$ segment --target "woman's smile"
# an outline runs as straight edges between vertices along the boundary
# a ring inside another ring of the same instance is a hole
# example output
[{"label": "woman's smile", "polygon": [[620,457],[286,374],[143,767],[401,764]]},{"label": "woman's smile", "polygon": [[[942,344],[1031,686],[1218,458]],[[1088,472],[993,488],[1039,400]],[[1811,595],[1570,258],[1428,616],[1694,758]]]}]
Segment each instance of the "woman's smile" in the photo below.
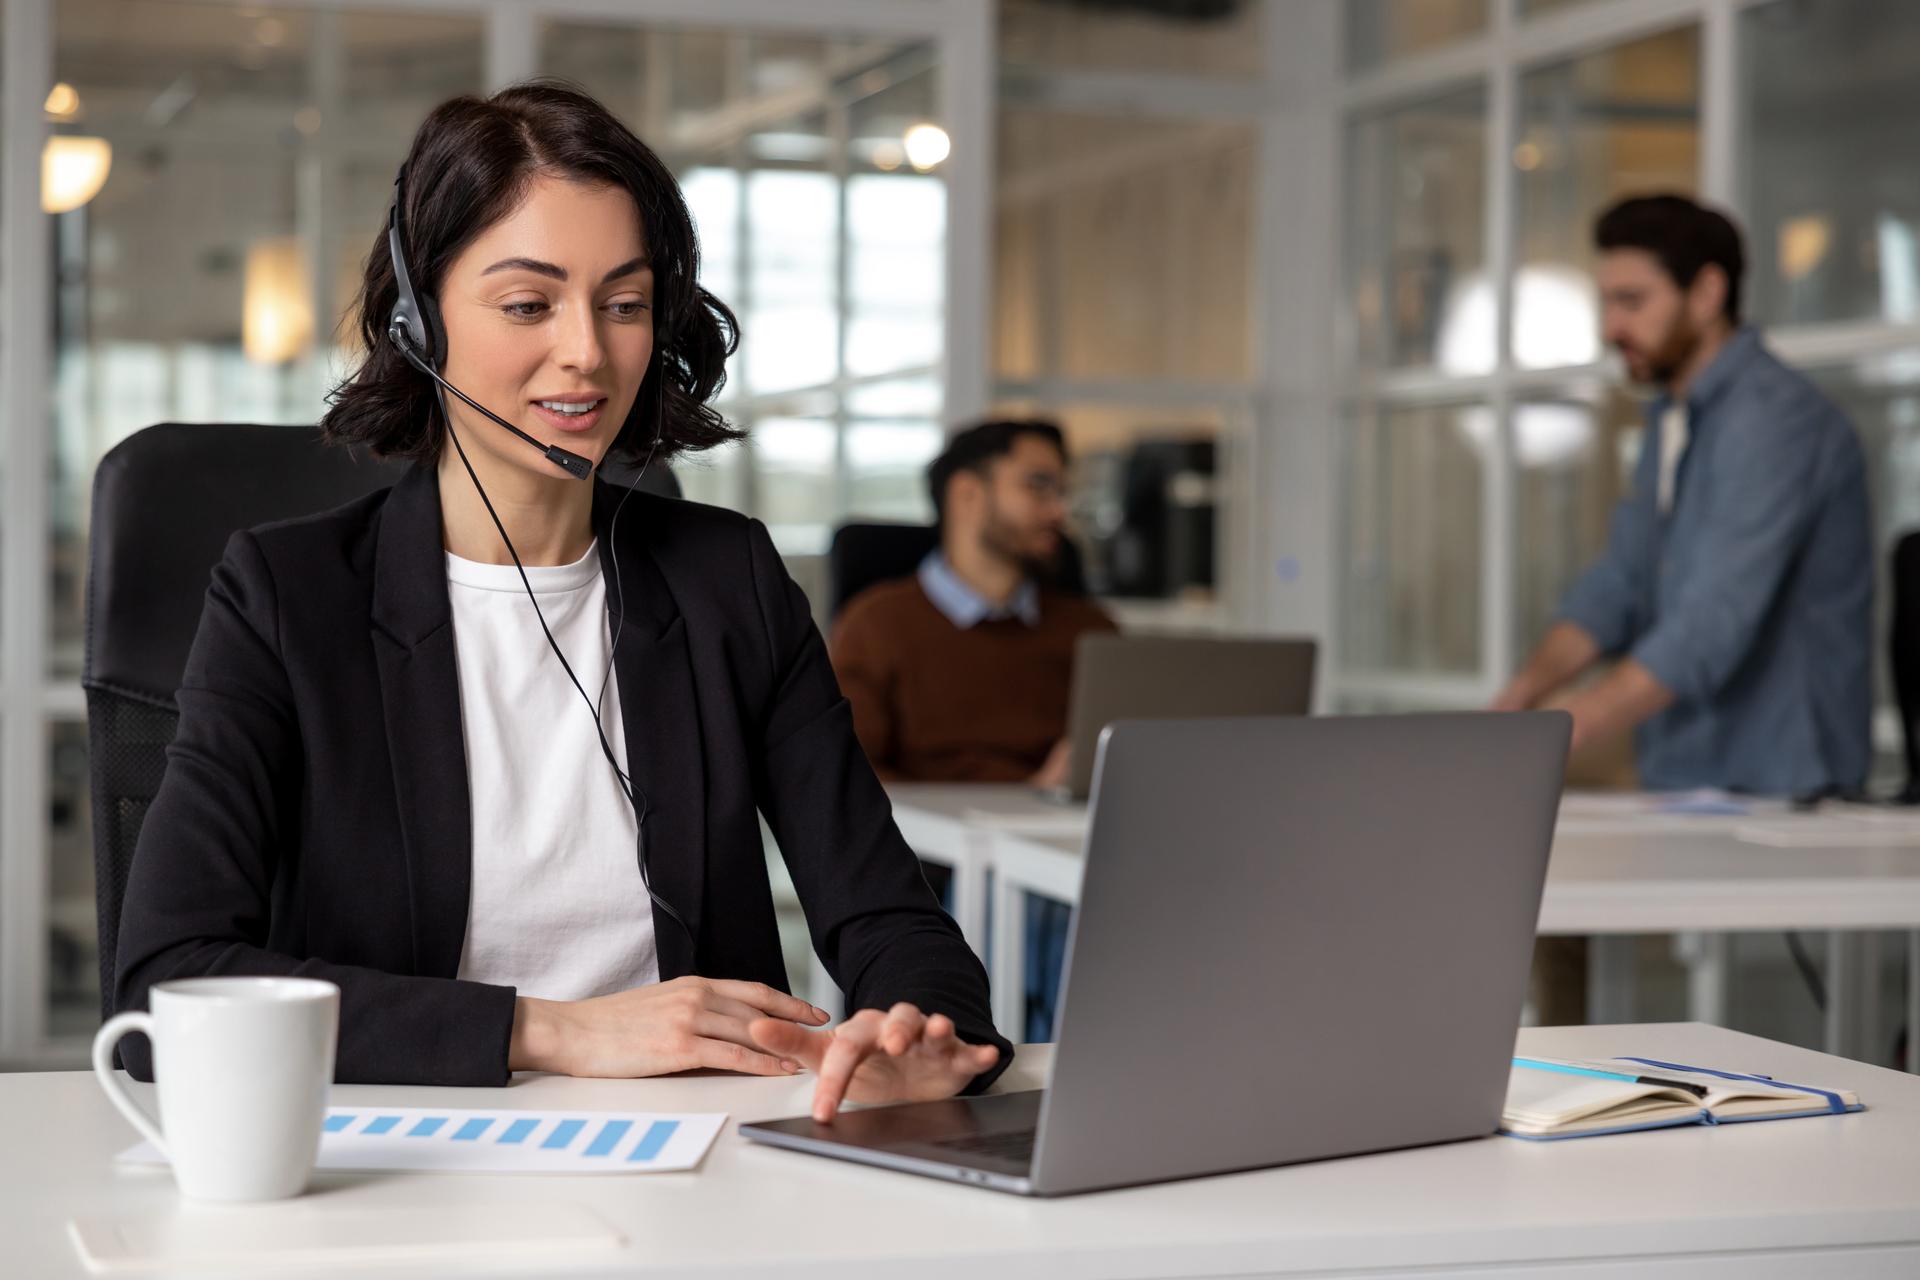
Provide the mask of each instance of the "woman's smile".
[{"label": "woman's smile", "polygon": [[533,401],[532,406],[542,422],[555,429],[571,433],[583,433],[591,430],[601,421],[607,401],[605,397],[588,397],[567,396]]}]

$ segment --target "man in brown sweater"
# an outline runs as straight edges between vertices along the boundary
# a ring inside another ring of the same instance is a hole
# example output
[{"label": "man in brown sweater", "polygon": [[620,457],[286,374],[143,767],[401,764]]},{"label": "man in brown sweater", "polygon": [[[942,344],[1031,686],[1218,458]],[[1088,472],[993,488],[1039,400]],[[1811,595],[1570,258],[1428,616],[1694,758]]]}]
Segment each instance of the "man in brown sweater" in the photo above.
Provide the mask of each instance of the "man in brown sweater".
[{"label": "man in brown sweater", "polygon": [[988,421],[957,434],[928,471],[942,542],[912,577],[871,587],[845,606],[834,628],[829,651],[842,688],[852,705],[857,735],[880,776],[892,780],[1063,783],[1068,775],[1064,731],[1076,639],[1087,631],[1114,631],[1114,622],[1091,601],[1052,589],[1065,524],[1067,452],[1058,426],[1040,421]]}]

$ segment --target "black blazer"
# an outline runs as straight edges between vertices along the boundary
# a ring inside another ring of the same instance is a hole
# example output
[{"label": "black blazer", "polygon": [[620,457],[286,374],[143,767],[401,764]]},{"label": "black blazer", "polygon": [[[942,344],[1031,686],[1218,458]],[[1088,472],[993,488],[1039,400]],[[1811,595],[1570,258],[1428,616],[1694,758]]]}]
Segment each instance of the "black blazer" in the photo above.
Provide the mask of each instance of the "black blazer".
[{"label": "black blazer", "polygon": [[[515,990],[457,979],[471,887],[470,807],[436,474],[418,466],[395,485],[331,512],[234,534],[213,579],[177,700],[180,718],[167,769],[136,846],[119,938],[115,1005],[141,1008],[154,982],[210,974],[295,974],[330,979],[342,990],[338,1080],[482,1086],[505,1083]],[[986,974],[928,888],[859,745],[810,611],[759,522],[722,510],[636,492],[621,519],[618,589],[608,589],[626,622],[614,661],[632,774],[651,804],[646,830],[653,887],[690,925],[697,943],[655,909],[659,974],[749,979],[787,990],[758,818],[764,812],[794,879],[817,951],[855,1010],[907,1001],[952,1016],[964,1040],[1012,1049],[991,1027]],[[593,519],[605,574],[614,582],[607,523],[622,492],[595,480]],[[130,1071],[150,1075],[149,1047],[138,1037],[123,1050]],[[584,706],[578,722],[554,725],[554,732],[590,732]]]}]

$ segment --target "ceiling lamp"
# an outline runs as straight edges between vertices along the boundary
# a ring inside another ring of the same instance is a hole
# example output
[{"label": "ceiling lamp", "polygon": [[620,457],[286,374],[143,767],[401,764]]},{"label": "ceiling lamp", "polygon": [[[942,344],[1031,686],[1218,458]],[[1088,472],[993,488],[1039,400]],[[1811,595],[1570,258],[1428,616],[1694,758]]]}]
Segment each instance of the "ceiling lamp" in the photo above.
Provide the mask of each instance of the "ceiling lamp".
[{"label": "ceiling lamp", "polygon": [[248,248],[244,270],[242,347],[247,359],[256,363],[274,365],[288,362],[305,352],[313,339],[314,315],[305,255],[297,238],[285,237],[261,241]]},{"label": "ceiling lamp", "polygon": [[66,122],[76,119],[79,115],[80,101],[77,91],[67,82],[59,82],[52,87],[44,103],[44,113],[51,121]]},{"label": "ceiling lamp", "polygon": [[65,213],[83,206],[98,194],[108,177],[112,158],[111,145],[101,137],[55,136],[47,139],[43,151],[42,176],[42,209],[49,214]]},{"label": "ceiling lamp", "polygon": [[907,129],[902,139],[908,160],[916,170],[923,172],[929,171],[947,158],[952,150],[948,133],[938,125],[929,123],[918,123]]}]

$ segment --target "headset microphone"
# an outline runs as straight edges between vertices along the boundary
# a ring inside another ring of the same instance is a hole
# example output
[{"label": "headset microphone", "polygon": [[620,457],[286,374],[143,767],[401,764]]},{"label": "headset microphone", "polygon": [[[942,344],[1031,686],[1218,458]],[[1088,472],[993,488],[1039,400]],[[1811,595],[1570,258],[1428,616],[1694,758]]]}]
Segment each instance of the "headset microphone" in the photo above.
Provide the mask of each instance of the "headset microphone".
[{"label": "headset microphone", "polygon": [[397,294],[386,333],[405,360],[447,391],[530,446],[577,479],[588,479],[594,465],[583,457],[552,444],[544,444],[479,403],[440,376],[436,364],[443,353],[444,333],[417,297],[412,286],[403,249],[400,226],[404,167],[396,179],[388,230],[388,246],[395,276]]}]

